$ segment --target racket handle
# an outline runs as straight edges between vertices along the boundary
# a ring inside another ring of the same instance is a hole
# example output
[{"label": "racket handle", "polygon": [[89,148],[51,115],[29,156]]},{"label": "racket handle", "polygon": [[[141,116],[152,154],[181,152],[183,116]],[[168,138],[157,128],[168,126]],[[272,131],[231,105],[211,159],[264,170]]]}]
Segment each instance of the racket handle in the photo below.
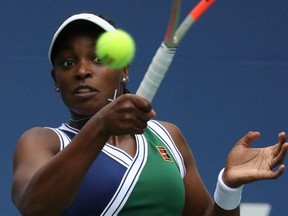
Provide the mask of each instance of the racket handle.
[{"label": "racket handle", "polygon": [[136,93],[136,94],[141,96],[148,100],[151,103],[162,81],[165,76],[168,69],[171,63],[176,52],[176,48],[170,48],[166,46],[164,42],[163,41],[161,45],[158,49],[154,57],[153,58],[151,63]]}]

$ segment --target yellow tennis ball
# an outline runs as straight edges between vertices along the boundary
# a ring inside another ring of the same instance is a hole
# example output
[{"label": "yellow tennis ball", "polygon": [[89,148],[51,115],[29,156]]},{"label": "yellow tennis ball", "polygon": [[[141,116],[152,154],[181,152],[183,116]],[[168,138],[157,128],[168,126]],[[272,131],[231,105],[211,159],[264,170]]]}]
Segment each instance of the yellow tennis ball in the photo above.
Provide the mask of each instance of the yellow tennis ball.
[{"label": "yellow tennis ball", "polygon": [[102,62],[112,69],[120,69],[129,65],[133,59],[135,54],[135,43],[132,37],[126,32],[122,30],[118,29],[117,30],[109,31],[102,34],[97,41],[96,46],[96,53],[101,62]]}]

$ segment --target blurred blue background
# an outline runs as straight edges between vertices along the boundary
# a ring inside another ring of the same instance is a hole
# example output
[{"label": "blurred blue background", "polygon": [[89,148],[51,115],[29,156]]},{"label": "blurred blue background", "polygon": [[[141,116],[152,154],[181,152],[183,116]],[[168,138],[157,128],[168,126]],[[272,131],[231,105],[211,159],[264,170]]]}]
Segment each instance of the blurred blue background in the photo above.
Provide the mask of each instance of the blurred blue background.
[{"label": "blurred blue background", "polygon": [[[288,2],[284,0],[271,1],[265,0],[234,1],[228,0],[218,0],[212,7],[195,25],[181,43],[171,67],[153,102],[153,106],[157,113],[157,119],[169,121],[178,125],[192,148],[201,175],[210,193],[213,194],[219,170],[225,165],[226,157],[235,142],[249,130],[261,131],[261,137],[252,146],[262,147],[276,143],[278,133],[287,129],[287,117],[288,41]],[[130,80],[128,87],[132,92],[136,91],[155,52],[162,40],[165,33],[171,5],[170,1],[157,0],[129,1],[95,0],[67,1],[32,0],[25,2],[18,0],[2,0],[0,15],[0,63],[1,69],[0,82],[1,124],[0,143],[0,215],[7,216],[19,215],[10,199],[10,187],[12,176],[12,154],[18,139],[23,132],[34,126],[57,126],[69,119],[68,112],[55,92],[50,73],[51,67],[47,58],[48,45],[55,30],[62,21],[74,13],[87,12],[102,13],[116,21],[118,26],[131,33],[137,43],[137,53],[130,70]],[[279,179],[257,182],[245,186],[242,202],[272,204],[271,216],[287,215],[288,185],[288,172],[286,171]],[[183,1],[181,19],[185,17],[191,7],[197,4],[197,0]]]}]

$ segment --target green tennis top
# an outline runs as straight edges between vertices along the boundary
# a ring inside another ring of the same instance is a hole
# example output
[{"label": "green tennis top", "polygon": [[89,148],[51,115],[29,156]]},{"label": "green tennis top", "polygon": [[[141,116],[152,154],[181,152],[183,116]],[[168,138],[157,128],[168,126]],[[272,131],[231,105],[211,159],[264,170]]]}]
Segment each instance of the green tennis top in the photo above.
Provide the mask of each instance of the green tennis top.
[{"label": "green tennis top", "polygon": [[[147,216],[156,215],[174,216],[178,215],[182,215],[185,199],[185,192],[183,180],[179,168],[174,157],[176,153],[181,157],[176,148],[171,148],[167,142],[173,142],[169,135],[167,137],[169,140],[163,138],[159,130],[162,130],[167,136],[167,131],[156,123],[156,125],[149,127],[145,130],[144,136],[147,142],[147,147],[148,151],[147,160],[135,186],[124,206],[118,215],[133,216],[139,216],[143,215]],[[177,147],[173,143],[170,143],[173,147]]]}]

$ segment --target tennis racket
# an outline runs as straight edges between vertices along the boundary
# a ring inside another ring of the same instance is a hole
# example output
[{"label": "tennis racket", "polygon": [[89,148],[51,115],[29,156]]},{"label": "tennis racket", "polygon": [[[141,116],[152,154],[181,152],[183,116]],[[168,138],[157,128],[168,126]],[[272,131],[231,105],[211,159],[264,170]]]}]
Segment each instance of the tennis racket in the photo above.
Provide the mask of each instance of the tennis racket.
[{"label": "tennis racket", "polygon": [[200,17],[216,0],[201,0],[189,13],[183,21],[178,28],[178,24],[181,7],[181,0],[173,0],[170,15],[170,19],[164,40],[161,44],[153,58],[136,93],[151,102],[153,99],[173,59],[179,44],[187,32],[191,27]]}]

